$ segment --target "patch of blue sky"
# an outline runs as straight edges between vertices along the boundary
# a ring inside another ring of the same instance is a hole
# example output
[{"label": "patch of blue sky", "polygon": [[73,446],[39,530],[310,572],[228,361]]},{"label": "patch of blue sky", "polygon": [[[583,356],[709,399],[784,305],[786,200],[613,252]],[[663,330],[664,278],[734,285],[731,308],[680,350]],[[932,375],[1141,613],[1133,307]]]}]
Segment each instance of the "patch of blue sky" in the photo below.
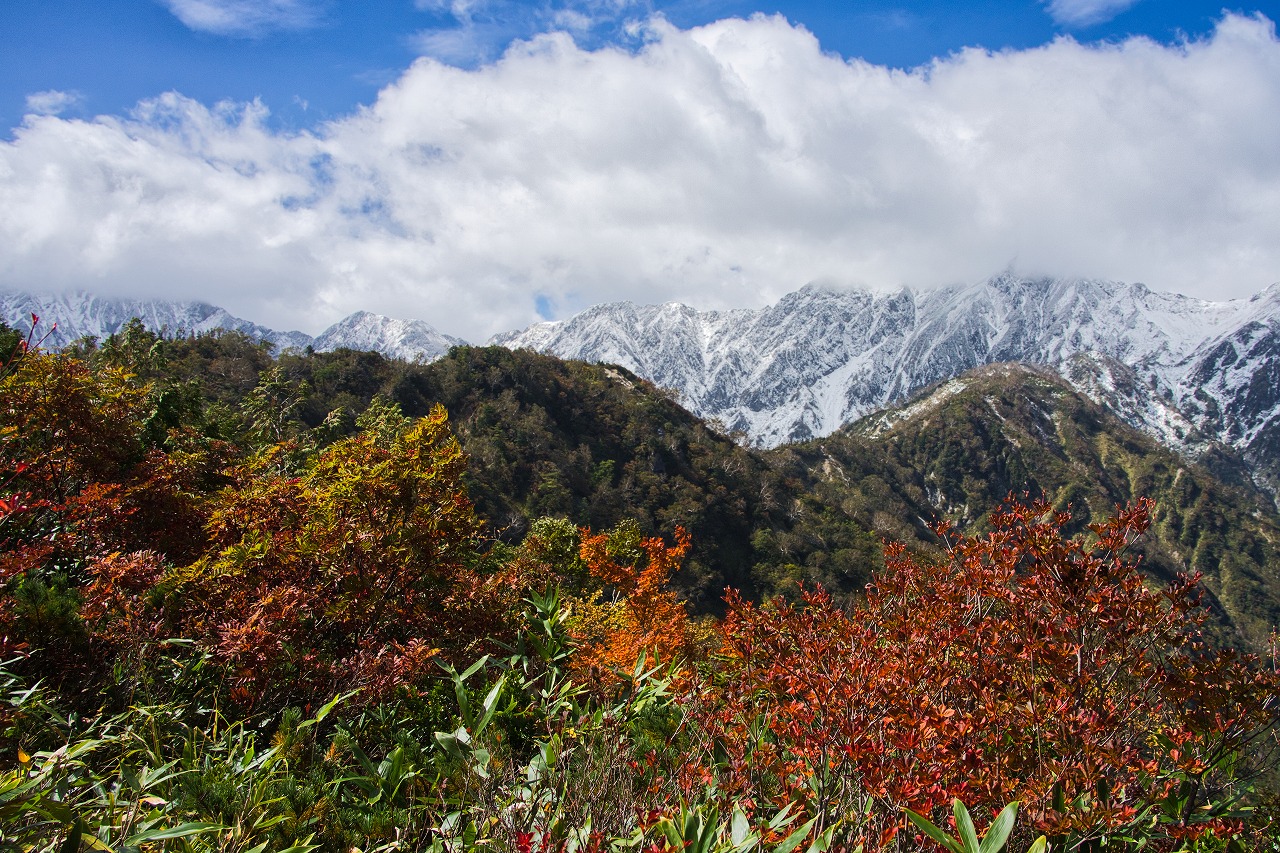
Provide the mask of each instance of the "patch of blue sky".
[{"label": "patch of blue sky", "polygon": [[376,232],[388,238],[402,239],[416,238],[430,243],[431,234],[415,233],[411,234],[409,228],[398,218],[390,205],[383,199],[370,195],[361,199],[358,204],[340,206],[340,213],[353,234],[365,234]]},{"label": "patch of blue sky", "polygon": [[535,294],[535,311],[540,318],[545,321],[554,319],[556,315],[555,305],[552,299],[548,295],[541,293]]},{"label": "patch of blue sky", "polygon": [[311,191],[304,195],[289,194],[278,199],[280,206],[290,212],[314,207],[336,184],[334,158],[329,152],[322,152],[311,157],[307,163],[306,179]]},{"label": "patch of blue sky", "polygon": [[[658,13],[678,27],[688,28],[731,16],[778,13],[812,31],[827,51],[877,64],[911,68],[970,46],[996,50],[1034,47],[1064,34],[1083,41],[1117,40],[1138,34],[1166,43],[1208,34],[1222,14],[1221,0],[971,0],[960,5],[949,0],[867,0],[855,4],[792,0],[557,0],[530,3],[506,0],[211,0],[10,0],[0,5],[0,135],[11,135],[24,116],[52,100],[31,97],[52,91],[76,94],[58,103],[65,116],[124,114],[137,102],[173,90],[206,104],[260,99],[270,111],[269,126],[284,130],[312,128],[372,102],[378,92],[422,54],[467,69],[495,60],[513,41],[551,30],[567,31],[586,50],[612,45],[635,51],[643,41],[633,24]],[[1267,11],[1256,0],[1242,12]]]}]

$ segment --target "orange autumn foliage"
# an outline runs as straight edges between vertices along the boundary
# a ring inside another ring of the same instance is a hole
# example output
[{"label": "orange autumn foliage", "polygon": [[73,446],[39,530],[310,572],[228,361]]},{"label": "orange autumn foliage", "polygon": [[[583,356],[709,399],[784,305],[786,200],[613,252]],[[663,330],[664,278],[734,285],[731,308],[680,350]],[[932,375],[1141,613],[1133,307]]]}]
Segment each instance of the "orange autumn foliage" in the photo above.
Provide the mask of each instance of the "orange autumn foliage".
[{"label": "orange autumn foliage", "polygon": [[577,631],[580,667],[606,683],[615,682],[618,673],[631,673],[641,653],[662,663],[669,663],[687,655],[692,645],[692,633],[684,605],[667,586],[668,579],[680,566],[690,547],[691,538],[683,528],[676,528],[674,545],[669,547],[658,537],[640,539],[637,554],[623,554],[610,547],[610,535],[582,530],[580,556],[592,577],[605,584],[616,598],[593,619],[583,620]]},{"label": "orange autumn foliage", "polygon": [[152,409],[151,386],[115,366],[96,369],[72,356],[29,349],[7,362],[0,372],[0,581],[6,594],[20,599],[24,589],[32,592],[29,602],[11,601],[0,610],[0,652],[7,656],[37,649],[69,679],[96,666],[99,660],[154,639],[141,625],[161,626],[154,613],[143,616],[142,590],[135,590],[127,607],[104,577],[145,574],[154,582],[164,562],[193,560],[204,548],[208,497],[225,482],[220,472],[232,454],[230,446],[187,429],[171,429],[157,445],[146,424]]}]

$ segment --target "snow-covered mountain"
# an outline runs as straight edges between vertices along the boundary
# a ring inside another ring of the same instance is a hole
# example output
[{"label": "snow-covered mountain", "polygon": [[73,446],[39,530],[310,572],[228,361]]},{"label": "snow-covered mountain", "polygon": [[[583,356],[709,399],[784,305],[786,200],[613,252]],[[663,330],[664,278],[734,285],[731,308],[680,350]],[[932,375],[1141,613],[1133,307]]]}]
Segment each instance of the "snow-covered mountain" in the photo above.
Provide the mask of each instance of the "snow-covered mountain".
[{"label": "snow-covered mountain", "polygon": [[331,326],[314,339],[312,345],[315,350],[325,352],[341,348],[376,351],[390,357],[408,361],[431,360],[444,354],[452,347],[466,343],[460,339],[443,334],[422,320],[396,320],[361,310]]},{"label": "snow-covered mountain", "polygon": [[348,316],[315,337],[296,331],[276,331],[230,315],[226,310],[204,303],[114,299],[94,296],[83,291],[59,294],[0,293],[0,319],[17,329],[27,330],[32,313],[41,318],[40,331],[48,331],[56,322],[57,328],[44,343],[48,348],[59,347],[85,336],[103,338],[120,330],[130,319],[137,317],[150,329],[171,334],[201,333],[217,329],[237,331],[274,344],[278,351],[310,347],[323,352],[344,348],[377,351],[391,357],[412,361],[429,361],[446,353],[450,347],[465,342],[441,333],[422,320],[396,320],[363,311]]},{"label": "snow-covered mountain", "polygon": [[297,332],[279,332],[233,316],[223,309],[206,303],[157,300],[119,299],[96,296],[84,291],[47,294],[0,292],[0,319],[12,327],[24,331],[29,328],[32,314],[40,317],[39,335],[57,326],[44,342],[48,348],[60,347],[86,335],[103,338],[118,331],[132,318],[139,318],[148,329],[170,333],[199,333],[220,329],[240,331],[256,339],[270,341],[280,349],[305,346],[311,342],[310,336]]},{"label": "snow-covered mountain", "polygon": [[680,304],[649,306],[620,303],[596,306],[568,320],[541,324],[493,339],[504,346],[529,348],[570,358],[618,363],[655,382],[677,390],[691,410],[745,433],[761,447],[826,435],[852,420],[905,399],[913,392],[983,364],[1014,361],[1052,366],[1088,395],[1167,444],[1195,456],[1219,440],[1248,457],[1266,458],[1271,470],[1280,470],[1280,419],[1280,284],[1251,299],[1217,302],[1152,291],[1143,285],[1091,280],[1026,279],[1004,273],[980,283],[923,291],[835,290],[809,286],[759,310],[702,312]]}]

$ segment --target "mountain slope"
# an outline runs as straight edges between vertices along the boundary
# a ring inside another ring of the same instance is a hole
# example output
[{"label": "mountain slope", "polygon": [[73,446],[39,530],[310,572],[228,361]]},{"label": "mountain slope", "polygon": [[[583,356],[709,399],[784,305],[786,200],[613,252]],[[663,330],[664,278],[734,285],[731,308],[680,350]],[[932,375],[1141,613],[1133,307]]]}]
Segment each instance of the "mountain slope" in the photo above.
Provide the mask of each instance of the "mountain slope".
[{"label": "mountain slope", "polygon": [[308,421],[317,425],[338,400],[358,411],[377,392],[398,401],[407,414],[422,414],[441,401],[470,459],[471,496],[496,537],[513,541],[540,515],[558,515],[598,529],[634,516],[646,532],[670,535],[678,524],[692,531],[696,553],[674,582],[698,611],[716,611],[726,584],[753,596],[795,593],[799,585],[820,583],[840,594],[854,595],[882,563],[880,542],[897,539],[926,554],[942,553],[927,525],[946,518],[969,532],[980,530],[988,513],[1012,493],[1043,494],[1058,506],[1072,505],[1078,532],[1140,496],[1157,500],[1155,526],[1141,547],[1151,573],[1164,579],[1186,570],[1203,571],[1222,637],[1239,627],[1234,641],[1257,647],[1280,618],[1280,516],[1228,455],[1220,466],[1236,473],[1236,485],[1164,448],[1114,416],[1048,369],[1006,364],[984,367],[934,387],[903,406],[884,410],[825,438],[764,451],[740,447],[708,428],[656,387],[618,366],[569,362],[527,351],[463,347],[428,365],[410,365],[352,352],[283,357],[280,364],[322,396],[308,403]]},{"label": "mountain slope", "polygon": [[33,294],[14,292],[0,292],[0,320],[17,329],[29,329],[32,313],[40,317],[39,334],[53,331],[44,343],[49,348],[62,347],[81,337],[104,338],[121,330],[130,319],[139,318],[148,329],[175,334],[180,332],[194,334],[220,329],[241,332],[255,339],[269,341],[281,349],[307,346],[312,338],[300,332],[279,332],[233,316],[223,309],[206,303],[116,299],[95,296],[83,290],[58,294]]},{"label": "mountain slope", "polygon": [[1248,644],[1260,648],[1280,618],[1280,519],[1267,497],[1251,485],[1228,485],[1206,468],[1169,451],[1080,394],[1052,371],[1002,363],[978,369],[941,384],[903,407],[874,414],[825,439],[782,450],[810,473],[815,493],[828,503],[837,503],[864,489],[848,485],[864,478],[869,459],[874,459],[891,492],[922,501],[966,531],[981,530],[986,515],[1010,493],[1043,495],[1056,507],[1072,507],[1078,531],[1112,514],[1117,506],[1145,496],[1156,500],[1153,528],[1139,546],[1151,574],[1168,579],[1178,572],[1201,572],[1222,619],[1234,625]]},{"label": "mountain slope", "polygon": [[[1127,385],[1126,399],[1116,413],[1168,445],[1198,459],[1222,442],[1250,457],[1264,482],[1280,481],[1280,464],[1272,437],[1280,427],[1280,284],[1250,300],[1217,303],[1152,291],[1142,285],[1088,280],[1024,279],[1006,273],[981,283],[918,292],[835,291],[809,286],[760,311],[700,312],[683,305],[637,306],[627,303],[597,306],[563,322],[545,323],[495,338],[494,343],[586,360],[618,363],[663,386],[674,388],[693,411],[743,432],[759,447],[831,434],[843,424],[905,398],[914,391],[984,364],[1007,361],[1049,365],[1076,381],[1098,401],[1117,401],[1116,385]],[[1094,359],[1092,369],[1070,369],[1080,356]]]},{"label": "mountain slope", "polygon": [[[472,498],[495,539],[518,542],[534,519],[546,515],[570,518],[579,524],[602,530],[629,518],[637,519],[644,533],[671,536],[678,525],[693,533],[693,553],[673,583],[698,612],[718,612],[726,585],[755,596],[786,591],[790,572],[847,593],[860,589],[880,559],[879,542],[858,519],[843,519],[839,528],[820,538],[799,521],[803,484],[774,470],[765,458],[717,433],[652,384],[621,368],[567,361],[526,351],[460,346],[429,365],[392,362],[371,353],[344,352],[285,355],[278,361],[289,379],[307,383],[314,396],[300,408],[309,426],[317,426],[334,407],[360,412],[377,393],[395,401],[408,416],[424,415],[438,402],[450,412],[451,425],[470,458],[468,482]],[[756,546],[761,537],[784,537],[788,553],[775,560]],[[909,524],[900,533],[913,539]],[[782,571],[779,562],[799,567]]]}]

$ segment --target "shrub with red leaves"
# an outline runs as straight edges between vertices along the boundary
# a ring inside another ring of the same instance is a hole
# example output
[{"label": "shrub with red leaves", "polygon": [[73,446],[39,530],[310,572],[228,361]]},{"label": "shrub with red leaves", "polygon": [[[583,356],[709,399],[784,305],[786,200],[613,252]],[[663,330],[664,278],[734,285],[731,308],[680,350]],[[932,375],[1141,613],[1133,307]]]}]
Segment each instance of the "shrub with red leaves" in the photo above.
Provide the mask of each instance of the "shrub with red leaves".
[{"label": "shrub with red leaves", "polygon": [[1103,835],[1145,837],[1156,851],[1201,836],[1231,837],[1242,829],[1233,805],[1244,787],[1247,758],[1270,744],[1280,686],[1275,673],[1237,651],[1209,649],[1199,637],[1198,579],[1183,577],[1167,589],[1156,591],[1125,550],[1147,527],[1151,504],[1142,500],[1094,530],[1088,541],[1063,536],[1069,516],[1038,503],[1010,506],[992,515],[990,534],[963,538],[942,527],[950,558],[938,564],[921,561],[896,544],[886,548],[887,570],[869,587],[866,602],[845,613],[821,590],[808,591],[799,606],[777,601],[758,608],[730,594],[719,668],[687,688],[692,720],[701,736],[702,760],[691,763],[682,782],[691,793],[713,782],[723,798],[759,808],[798,802],[824,826],[841,817],[848,840],[882,850],[903,828],[903,807],[938,818],[954,796],[992,816],[1007,802],[1020,800],[1023,831],[1078,841]]}]

